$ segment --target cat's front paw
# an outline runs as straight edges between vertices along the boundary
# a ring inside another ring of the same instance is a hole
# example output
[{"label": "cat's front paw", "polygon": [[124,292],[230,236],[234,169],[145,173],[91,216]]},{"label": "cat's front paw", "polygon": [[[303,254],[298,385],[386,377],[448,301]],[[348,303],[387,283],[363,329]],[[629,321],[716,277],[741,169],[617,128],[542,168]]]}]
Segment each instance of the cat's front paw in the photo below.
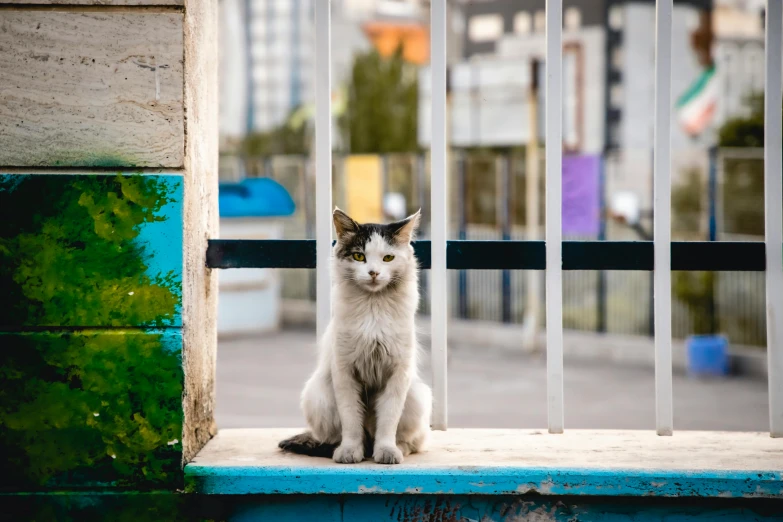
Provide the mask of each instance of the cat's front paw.
[{"label": "cat's front paw", "polygon": [[400,464],[403,460],[403,455],[400,449],[396,446],[378,446],[374,449],[373,456],[375,462],[379,464]]},{"label": "cat's front paw", "polygon": [[364,459],[364,449],[363,444],[342,443],[334,452],[333,456],[333,460],[338,463],[349,464],[362,462]]}]

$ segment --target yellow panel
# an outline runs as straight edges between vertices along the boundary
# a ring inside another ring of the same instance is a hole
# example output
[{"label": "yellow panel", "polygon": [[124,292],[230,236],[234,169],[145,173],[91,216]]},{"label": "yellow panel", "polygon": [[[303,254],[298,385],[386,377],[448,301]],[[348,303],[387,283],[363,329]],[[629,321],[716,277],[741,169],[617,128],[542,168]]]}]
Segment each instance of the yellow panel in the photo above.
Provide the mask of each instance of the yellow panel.
[{"label": "yellow panel", "polygon": [[382,173],[380,157],[375,155],[360,155],[348,157],[345,162],[345,175],[346,211],[352,218],[361,223],[378,223],[383,220],[382,209]]}]

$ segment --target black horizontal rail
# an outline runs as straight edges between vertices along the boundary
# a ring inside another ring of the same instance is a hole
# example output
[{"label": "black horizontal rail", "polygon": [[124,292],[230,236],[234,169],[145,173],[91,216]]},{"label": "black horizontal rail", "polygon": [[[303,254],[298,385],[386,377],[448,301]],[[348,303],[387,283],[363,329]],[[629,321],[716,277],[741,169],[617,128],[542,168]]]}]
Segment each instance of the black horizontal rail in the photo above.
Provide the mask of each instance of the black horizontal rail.
[{"label": "black horizontal rail", "polygon": [[[316,268],[316,240],[210,240],[207,253],[207,267],[217,269],[240,268]],[[546,247],[543,241],[462,241],[447,241],[447,269],[459,269],[544,270]],[[673,242],[671,246],[671,262],[673,270],[690,271],[765,271],[765,244],[761,242]],[[563,246],[563,270],[632,270],[649,271],[654,269],[654,246],[652,242],[564,241]],[[431,241],[416,241],[413,246],[421,269],[431,269]]]}]

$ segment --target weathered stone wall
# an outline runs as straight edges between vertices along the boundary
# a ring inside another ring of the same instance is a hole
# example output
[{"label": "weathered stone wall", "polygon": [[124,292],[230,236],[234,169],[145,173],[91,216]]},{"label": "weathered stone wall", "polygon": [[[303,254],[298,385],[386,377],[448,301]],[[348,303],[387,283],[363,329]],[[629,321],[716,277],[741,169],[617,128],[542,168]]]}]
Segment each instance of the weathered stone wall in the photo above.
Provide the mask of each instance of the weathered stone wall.
[{"label": "weathered stone wall", "polygon": [[206,240],[217,235],[217,0],[0,0],[0,377],[4,392],[0,394],[0,494],[80,488],[99,492],[115,486],[137,490],[176,490],[182,486],[182,467],[215,433],[213,410],[216,333],[216,280],[205,266]]}]

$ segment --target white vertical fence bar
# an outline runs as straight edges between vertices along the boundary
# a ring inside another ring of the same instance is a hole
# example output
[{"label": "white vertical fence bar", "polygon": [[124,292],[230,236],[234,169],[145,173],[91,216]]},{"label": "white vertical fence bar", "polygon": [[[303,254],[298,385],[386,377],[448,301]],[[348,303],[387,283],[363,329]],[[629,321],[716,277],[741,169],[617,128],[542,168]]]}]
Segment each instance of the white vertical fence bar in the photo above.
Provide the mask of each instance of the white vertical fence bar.
[{"label": "white vertical fence bar", "polygon": [[548,429],[550,433],[562,433],[564,429],[562,292],[562,148],[562,0],[546,0],[546,203],[546,311],[547,397]]},{"label": "white vertical fence bar", "polygon": [[770,433],[772,437],[783,437],[783,165],[781,143],[783,130],[781,126],[782,96],[782,66],[783,0],[768,0],[766,13],[765,110],[765,208],[767,329],[768,378],[770,419]]},{"label": "white vertical fence bar", "polygon": [[657,435],[672,435],[673,430],[672,367],[671,287],[671,172],[670,150],[671,144],[671,65],[672,46],[671,35],[673,0],[656,0],[655,82],[654,171],[654,301],[656,424]]},{"label": "white vertical fence bar", "polygon": [[330,8],[331,0],[317,0],[315,4],[315,42],[316,46],[315,75],[316,102],[315,131],[316,220],[317,310],[316,320],[317,335],[320,340],[331,317],[330,261],[332,236],[332,151],[331,128],[331,69]]},{"label": "white vertical fence bar", "polygon": [[432,99],[431,162],[431,289],[431,319],[433,390],[433,405],[432,428],[438,430],[447,430],[447,280],[446,257],[447,225],[447,186],[446,97],[446,37],[446,0],[432,0],[431,5],[431,95]]}]

